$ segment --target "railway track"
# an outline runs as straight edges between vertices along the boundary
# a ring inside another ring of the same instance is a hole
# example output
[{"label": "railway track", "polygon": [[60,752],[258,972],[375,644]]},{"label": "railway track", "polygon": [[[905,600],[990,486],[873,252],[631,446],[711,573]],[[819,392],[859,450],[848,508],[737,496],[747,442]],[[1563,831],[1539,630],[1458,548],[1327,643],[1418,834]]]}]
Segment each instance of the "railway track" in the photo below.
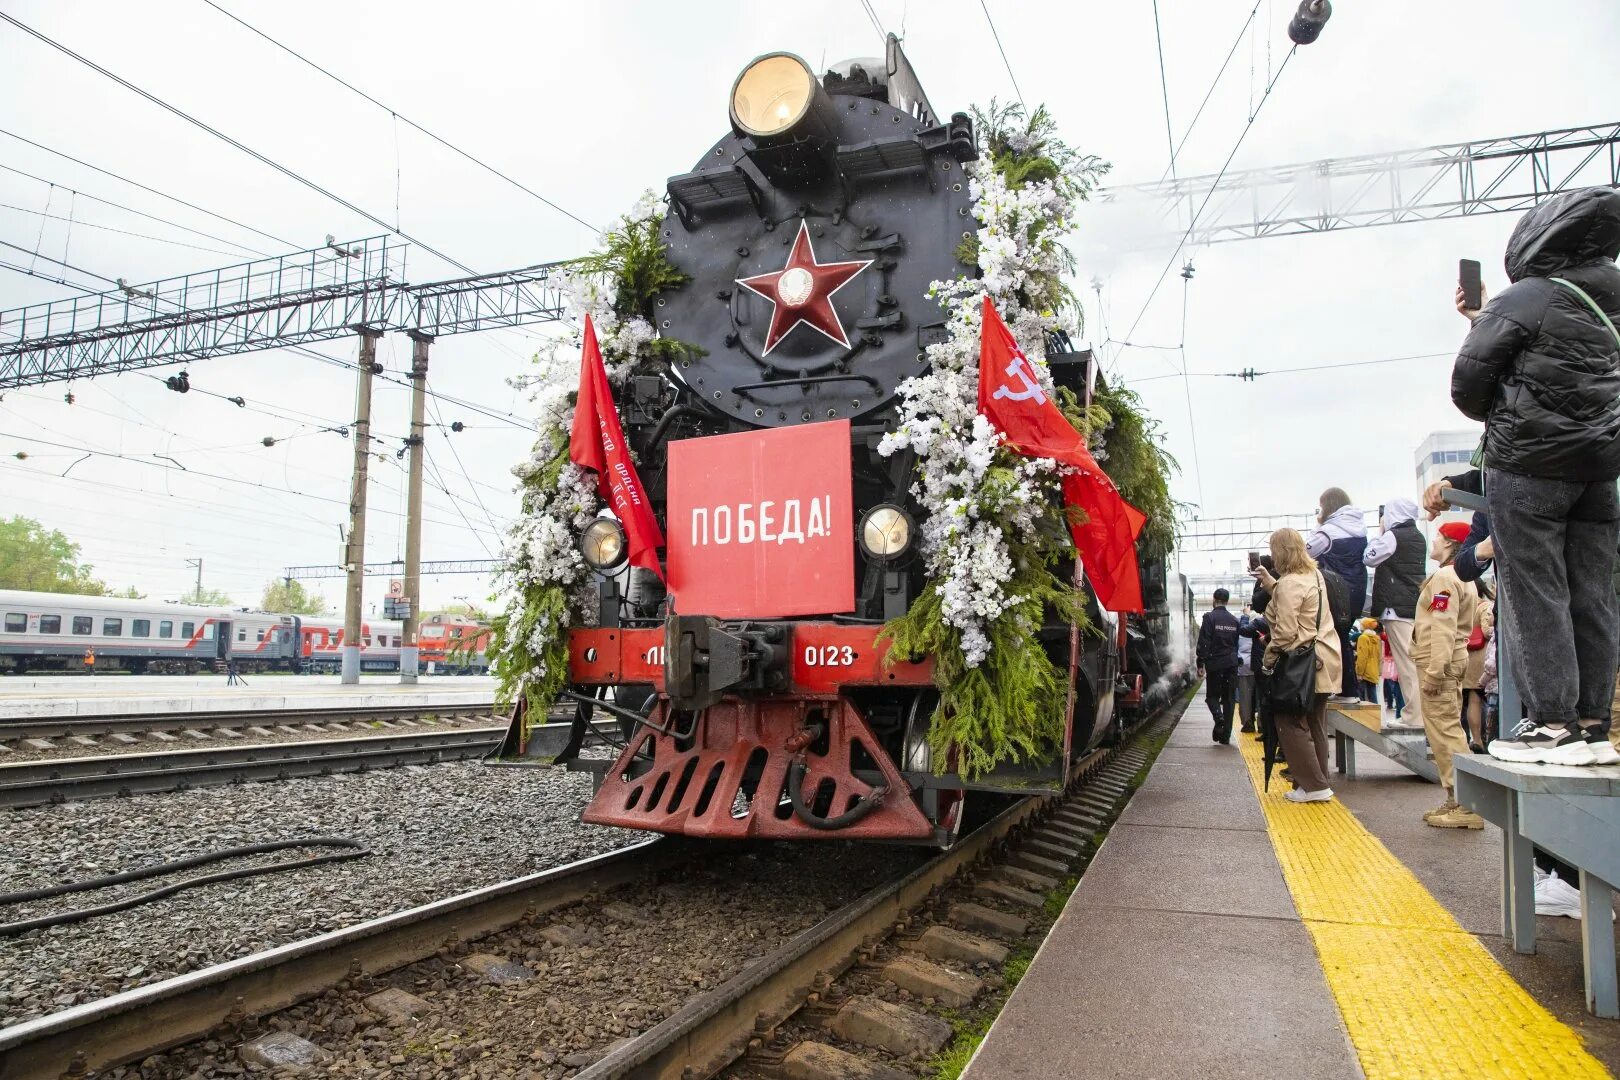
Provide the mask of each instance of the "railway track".
[{"label": "railway track", "polygon": [[494,700],[485,703],[465,704],[264,709],[25,717],[0,719],[0,745],[31,740],[95,738],[116,735],[148,735],[152,733],[236,733],[252,728],[293,728],[315,724],[327,730],[358,730],[359,726],[398,724],[409,725],[424,717],[449,718],[462,717],[488,719],[493,715]]},{"label": "railway track", "polygon": [[[604,893],[648,880],[673,867],[701,866],[722,858],[747,857],[747,845],[727,846],[724,857],[713,846],[680,838],[663,838],[412,909],[0,1029],[0,1078],[75,1075],[137,1059],[208,1036],[227,1047],[262,1031],[255,1018],[334,993],[360,998],[379,975],[418,961],[464,957],[471,941],[544,922],[543,915],[589,899],[606,912]],[[576,1075],[583,1077],[678,1077],[684,1080],[713,1076],[750,1052],[765,1052],[783,1026],[890,936],[915,932],[914,918],[949,884],[992,862],[1007,860],[1015,844],[1036,849],[1026,838],[1075,799],[1121,802],[1126,780],[1143,764],[1146,752],[1128,745],[1091,754],[1071,772],[1070,795],[1023,798],[940,854],[905,872],[874,875],[885,879],[773,949],[752,951],[732,976],[697,996],[637,1037],[620,1041]],[[1138,733],[1180,713],[1173,707],[1139,726]],[[656,924],[638,930],[638,941],[661,934]],[[642,973],[647,979],[671,976],[662,967]],[[431,974],[407,983],[419,986],[431,981]]]},{"label": "railway track", "polygon": [[506,728],[488,727],[251,745],[216,746],[202,749],[76,757],[0,765],[0,808],[17,808],[82,799],[178,791],[191,788],[324,775],[483,757],[500,744]]}]

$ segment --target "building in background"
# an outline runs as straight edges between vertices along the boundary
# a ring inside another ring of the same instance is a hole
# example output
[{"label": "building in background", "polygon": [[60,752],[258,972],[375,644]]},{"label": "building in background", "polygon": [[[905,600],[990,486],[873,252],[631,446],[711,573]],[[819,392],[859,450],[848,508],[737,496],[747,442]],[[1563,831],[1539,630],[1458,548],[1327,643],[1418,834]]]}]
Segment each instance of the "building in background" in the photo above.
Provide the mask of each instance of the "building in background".
[{"label": "building in background", "polygon": [[[1430,433],[1418,447],[1415,454],[1416,480],[1415,497],[1419,499],[1426,488],[1448,476],[1468,471],[1471,467],[1471,460],[1479,444],[1482,428],[1475,427],[1467,430],[1442,431]],[[1433,526],[1451,520],[1469,521],[1470,513],[1462,511],[1450,511],[1437,518],[1435,523],[1427,523],[1426,516],[1419,521],[1426,535],[1432,535]]]}]

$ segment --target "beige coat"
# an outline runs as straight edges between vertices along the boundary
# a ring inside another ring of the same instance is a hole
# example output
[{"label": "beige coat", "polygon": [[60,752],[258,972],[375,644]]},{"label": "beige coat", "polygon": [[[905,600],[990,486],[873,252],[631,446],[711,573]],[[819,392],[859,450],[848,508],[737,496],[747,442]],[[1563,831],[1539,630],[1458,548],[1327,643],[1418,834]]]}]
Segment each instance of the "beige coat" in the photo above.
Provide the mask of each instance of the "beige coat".
[{"label": "beige coat", "polygon": [[[1432,573],[1423,585],[1416,608],[1410,656],[1416,667],[1421,685],[1461,684],[1466,671],[1468,655],[1466,644],[1476,618],[1479,599],[1475,585],[1459,580],[1452,566],[1446,565]],[[1443,595],[1447,598],[1443,603],[1438,600]]]},{"label": "beige coat", "polygon": [[1338,693],[1342,683],[1342,660],[1340,643],[1326,599],[1326,586],[1319,571],[1284,575],[1271,590],[1272,597],[1264,613],[1270,627],[1270,636],[1264,659],[1264,667],[1271,668],[1283,654],[1315,638],[1317,665],[1316,692],[1332,694]]}]

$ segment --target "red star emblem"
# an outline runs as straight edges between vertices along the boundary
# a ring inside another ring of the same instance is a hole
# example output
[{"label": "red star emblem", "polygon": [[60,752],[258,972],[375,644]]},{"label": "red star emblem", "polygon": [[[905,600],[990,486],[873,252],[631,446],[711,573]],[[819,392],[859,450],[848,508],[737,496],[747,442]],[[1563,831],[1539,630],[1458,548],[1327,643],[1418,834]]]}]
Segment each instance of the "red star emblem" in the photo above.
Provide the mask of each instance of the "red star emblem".
[{"label": "red star emblem", "polygon": [[766,335],[764,354],[768,355],[785,336],[801,323],[808,325],[847,349],[851,345],[831,302],[831,296],[870,265],[872,260],[820,264],[816,260],[807,226],[802,220],[784,270],[736,280],[738,284],[773,303],[772,319]]}]

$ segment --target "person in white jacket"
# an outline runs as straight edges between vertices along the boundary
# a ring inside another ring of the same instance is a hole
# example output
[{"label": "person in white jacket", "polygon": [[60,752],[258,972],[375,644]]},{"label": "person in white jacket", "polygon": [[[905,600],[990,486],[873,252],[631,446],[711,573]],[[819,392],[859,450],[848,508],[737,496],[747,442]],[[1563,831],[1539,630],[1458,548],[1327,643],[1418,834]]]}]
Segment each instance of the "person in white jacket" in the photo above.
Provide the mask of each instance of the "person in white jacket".
[{"label": "person in white jacket", "polygon": [[1409,717],[1403,719],[1412,726],[1422,726],[1421,696],[1416,667],[1411,655],[1413,625],[1418,597],[1423,585],[1427,563],[1427,545],[1417,526],[1418,507],[1413,499],[1397,496],[1382,507],[1380,534],[1368,541],[1363,557],[1365,565],[1374,571],[1370,611],[1385,629]]}]

